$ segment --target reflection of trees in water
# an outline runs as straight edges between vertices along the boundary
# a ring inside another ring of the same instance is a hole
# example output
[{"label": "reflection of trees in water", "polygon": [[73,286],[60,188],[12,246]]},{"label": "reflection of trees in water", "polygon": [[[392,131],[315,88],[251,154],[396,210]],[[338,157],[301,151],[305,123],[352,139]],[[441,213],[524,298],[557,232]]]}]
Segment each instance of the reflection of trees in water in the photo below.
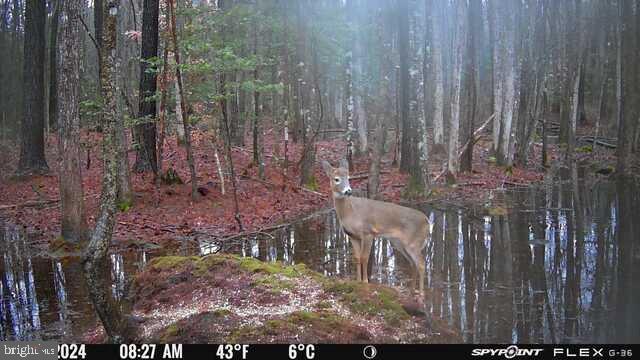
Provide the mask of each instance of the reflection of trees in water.
[{"label": "reflection of trees in water", "polygon": [[[634,211],[639,211],[636,187],[605,182],[585,184],[578,181],[577,169],[572,169],[564,176],[569,180],[554,185],[552,181],[538,189],[530,188],[506,192],[505,201],[511,209],[507,215],[478,217],[470,216],[459,210],[436,211],[426,248],[426,306],[429,313],[446,319],[461,332],[467,342],[601,342],[638,342],[639,305],[634,301],[640,294],[638,290],[638,246],[635,242]],[[288,264],[303,263],[327,276],[353,277],[353,268],[350,243],[332,212],[284,228],[268,236],[245,241],[243,253],[271,261],[280,260]],[[371,280],[396,286],[409,286],[410,270],[408,263],[395,253],[388,239],[376,239],[373,246]]]},{"label": "reflection of trees in water", "polygon": [[21,237],[17,229],[10,225],[0,224],[0,243],[3,260],[1,292],[0,314],[2,312],[2,320],[0,324],[0,334],[2,339],[9,340],[34,340],[40,338],[39,332],[41,328],[40,313],[34,278],[34,274],[31,257],[25,239]]},{"label": "reflection of trees in water", "polygon": [[577,172],[573,168],[571,180],[558,187],[550,186],[543,191],[529,190],[508,195],[514,208],[508,215],[487,217],[484,223],[470,220],[452,211],[438,214],[430,242],[426,248],[428,289],[427,308],[433,315],[445,317],[462,332],[468,342],[614,342],[640,342],[639,314],[638,248],[633,220],[638,208],[637,195],[632,185],[603,183],[586,185],[578,182]]}]

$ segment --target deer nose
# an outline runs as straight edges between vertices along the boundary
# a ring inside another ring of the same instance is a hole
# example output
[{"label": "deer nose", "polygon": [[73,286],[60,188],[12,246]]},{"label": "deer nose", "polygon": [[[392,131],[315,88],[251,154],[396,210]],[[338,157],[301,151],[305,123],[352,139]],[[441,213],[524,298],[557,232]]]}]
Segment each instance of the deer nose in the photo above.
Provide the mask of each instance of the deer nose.
[{"label": "deer nose", "polygon": [[347,188],[346,190],[345,188],[344,195],[350,196],[351,194],[352,196],[352,190],[351,188]]}]

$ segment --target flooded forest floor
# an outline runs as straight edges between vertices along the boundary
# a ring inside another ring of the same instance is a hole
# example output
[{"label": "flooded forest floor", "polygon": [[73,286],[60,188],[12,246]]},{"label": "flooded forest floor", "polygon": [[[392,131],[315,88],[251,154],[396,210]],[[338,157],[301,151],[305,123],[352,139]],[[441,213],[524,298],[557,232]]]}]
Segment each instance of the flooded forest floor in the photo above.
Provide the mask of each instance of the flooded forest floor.
[{"label": "flooded forest floor", "polygon": [[[165,145],[163,170],[174,169],[185,183],[156,186],[152,174],[130,173],[134,197],[134,204],[121,204],[112,244],[119,249],[149,245],[173,249],[179,245],[175,240],[204,236],[221,240],[243,233],[266,231],[316,210],[331,207],[328,182],[317,160],[314,170],[316,182],[312,189],[300,186],[298,162],[302,148],[301,144],[290,143],[288,147],[289,168],[287,174],[282,171],[283,147],[272,128],[265,135],[265,181],[258,178],[258,169],[253,163],[249,136],[244,147],[233,147],[233,160],[237,178],[239,210],[243,228],[239,228],[235,218],[232,187],[228,174],[224,174],[226,194],[222,193],[214,155],[216,145],[225,170],[223,147],[214,142],[212,134],[207,131],[195,130],[193,136],[194,152],[200,197],[196,202],[191,199],[189,178],[185,149],[177,144],[174,137],[167,140]],[[4,144],[0,156],[0,215],[25,228],[28,233],[42,240],[44,246],[60,235],[57,138],[51,134],[47,140],[47,158],[50,169],[49,174],[20,180],[13,176],[18,160],[18,146]],[[454,185],[445,185],[445,175],[440,177],[447,154],[432,154],[430,169],[432,179],[439,178],[424,201],[491,206],[495,190],[534,184],[543,180],[546,169],[541,166],[541,144],[537,142],[532,145],[527,168],[508,168],[497,166],[490,152],[491,143],[490,136],[486,135],[474,147],[473,172],[459,174]],[[81,141],[85,155],[83,182],[89,226],[93,225],[99,204],[102,165],[100,152],[101,134],[84,132]],[[409,179],[392,164],[394,151],[388,151],[382,162],[381,171],[381,196],[383,200],[402,203]],[[590,145],[578,144],[577,161],[590,162],[593,172],[611,173],[615,162],[614,150],[598,146],[596,155],[590,151]],[[324,159],[337,163],[346,146],[341,136],[317,141],[317,159]],[[354,158],[355,171],[351,174],[351,183],[357,193],[366,191],[369,161],[367,157]],[[558,163],[564,152],[557,146],[550,144],[548,154],[549,164]],[[129,165],[135,163],[135,152],[129,150]],[[592,132],[590,128],[584,128],[579,132],[587,134]]]}]

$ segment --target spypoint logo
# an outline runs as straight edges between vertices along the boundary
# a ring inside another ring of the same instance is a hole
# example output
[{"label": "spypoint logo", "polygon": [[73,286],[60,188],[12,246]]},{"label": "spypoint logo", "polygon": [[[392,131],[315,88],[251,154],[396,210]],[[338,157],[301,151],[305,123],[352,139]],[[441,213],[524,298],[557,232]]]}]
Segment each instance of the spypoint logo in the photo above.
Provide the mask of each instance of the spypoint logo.
[{"label": "spypoint logo", "polygon": [[508,359],[512,359],[519,356],[537,356],[542,353],[543,349],[519,349],[517,345],[512,345],[506,348],[492,349],[484,348],[486,349],[473,349],[471,355],[474,356],[502,356]]}]

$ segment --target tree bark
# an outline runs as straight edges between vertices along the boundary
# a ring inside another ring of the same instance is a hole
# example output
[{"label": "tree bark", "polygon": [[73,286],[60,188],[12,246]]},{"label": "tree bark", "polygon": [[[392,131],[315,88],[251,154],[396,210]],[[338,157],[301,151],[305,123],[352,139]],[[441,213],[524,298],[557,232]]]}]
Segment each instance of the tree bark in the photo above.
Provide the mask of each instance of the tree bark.
[{"label": "tree bark", "polygon": [[456,28],[454,38],[454,57],[452,87],[453,96],[451,106],[451,116],[449,130],[448,167],[448,172],[454,176],[458,173],[459,169],[458,146],[459,148],[459,130],[461,118],[461,96],[463,88],[463,73],[462,69],[465,55],[466,29],[465,23],[466,15],[466,6],[463,0],[456,0]]},{"label": "tree bark", "polygon": [[432,45],[433,67],[434,86],[433,101],[434,105],[433,109],[434,145],[434,151],[444,152],[444,85],[443,68],[441,30],[440,25],[439,18],[436,14],[438,0],[430,0],[430,6],[432,14],[431,24],[432,26]]},{"label": "tree bark", "polygon": [[156,131],[156,108],[157,72],[153,70],[157,67],[149,62],[158,57],[158,26],[159,0],[144,0],[142,23],[142,42],[140,68],[139,111],[137,122],[142,122],[135,126],[135,134],[137,144],[135,170],[139,172],[145,172],[150,170],[157,174]]},{"label": "tree bark", "polygon": [[636,86],[637,66],[637,58],[636,41],[637,32],[633,9],[632,5],[630,1],[621,1],[618,3],[619,9],[619,51],[618,60],[620,63],[617,81],[619,90],[618,99],[619,112],[618,127],[617,161],[616,170],[619,174],[624,174],[628,172],[630,167],[633,140],[633,130],[634,124],[638,119],[638,95]]},{"label": "tree bark", "polygon": [[111,281],[108,268],[108,252],[116,217],[117,185],[118,159],[119,154],[116,143],[116,133],[115,118],[117,111],[116,99],[117,95],[116,76],[118,67],[116,53],[116,26],[118,11],[118,0],[108,0],[105,13],[103,46],[101,50],[102,60],[101,79],[102,93],[105,99],[103,149],[103,170],[102,189],[99,214],[96,220],[96,224],[83,258],[83,266],[91,300],[104,327],[109,342],[114,343],[129,342],[132,337],[130,328],[126,319],[121,312],[111,293]]},{"label": "tree bark", "polygon": [[[59,55],[60,78],[53,92],[59,94],[61,101],[56,118],[60,121],[58,148],[61,157],[59,183],[60,187],[62,237],[68,242],[76,244],[85,242],[88,238],[88,229],[85,214],[82,179],[82,162],[80,146],[80,122],[79,111],[80,89],[80,65],[81,61],[80,50],[80,17],[82,9],[82,0],[58,0],[56,4],[56,18],[61,11],[62,19],[59,36]],[[54,60],[53,69],[57,67]]]},{"label": "tree bark", "polygon": [[409,95],[410,80],[409,71],[409,7],[408,0],[398,0],[398,20],[399,24],[398,37],[398,47],[400,67],[399,69],[400,73],[400,122],[402,127],[401,144],[400,169],[403,172],[410,172],[412,165],[411,131],[412,127],[410,122]]},{"label": "tree bark", "polygon": [[51,17],[49,51],[49,99],[48,106],[49,122],[48,122],[50,131],[52,132],[56,130],[58,125],[57,114],[58,116],[58,94],[59,96],[57,85],[58,76],[57,71],[57,62],[56,60],[58,44],[57,39],[60,9],[62,0],[52,0],[54,9]]},{"label": "tree bark", "polygon": [[[254,101],[253,124],[253,160],[258,168],[258,175],[261,180],[265,180],[265,173],[263,155],[262,125],[259,118],[260,114],[260,108],[259,104],[260,94],[257,88],[254,92]],[[258,52],[258,26],[256,22],[254,25],[254,33],[253,35],[254,45],[253,53],[257,60]],[[258,86],[259,72],[258,64],[256,64],[253,72],[254,80],[254,86]]]},{"label": "tree bark", "polygon": [[45,30],[45,21],[46,17],[45,0],[27,0],[25,11],[24,60],[23,73],[23,108],[24,112],[21,127],[20,159],[18,164],[17,175],[22,176],[34,175],[46,173],[49,169],[45,157],[44,120],[44,94]]},{"label": "tree bark", "polygon": [[477,102],[478,95],[476,90],[479,79],[478,72],[478,62],[476,50],[477,38],[482,36],[481,15],[482,17],[481,2],[473,1],[469,3],[469,9],[467,13],[468,25],[470,30],[467,33],[467,54],[465,55],[466,61],[465,85],[466,89],[466,118],[463,129],[463,143],[469,144],[464,148],[461,158],[460,169],[463,173],[472,171],[473,149],[475,143],[472,138],[474,130],[477,106]]}]

